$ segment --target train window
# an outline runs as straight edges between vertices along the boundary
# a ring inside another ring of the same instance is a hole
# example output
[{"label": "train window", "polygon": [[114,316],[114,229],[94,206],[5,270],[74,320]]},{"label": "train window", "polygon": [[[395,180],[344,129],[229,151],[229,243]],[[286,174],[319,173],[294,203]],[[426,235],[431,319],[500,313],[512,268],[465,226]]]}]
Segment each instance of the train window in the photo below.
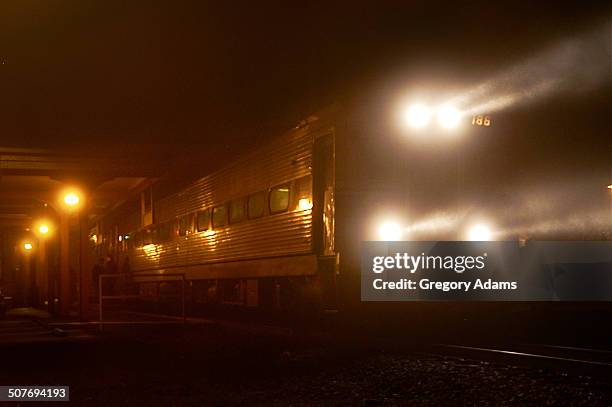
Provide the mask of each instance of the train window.
[{"label": "train window", "polygon": [[240,222],[244,220],[246,216],[245,209],[245,198],[240,198],[242,199],[237,199],[230,202],[230,223],[236,223]]},{"label": "train window", "polygon": [[193,233],[194,232],[195,224],[195,213],[191,213],[187,215],[186,214],[187,220],[187,233],[188,235]]},{"label": "train window", "polygon": [[161,242],[165,242],[171,240],[172,236],[172,226],[171,222],[162,222],[158,227],[158,240]]},{"label": "train window", "polygon": [[264,215],[265,203],[265,192],[262,191],[249,196],[248,199],[248,215],[249,219],[253,219],[261,217]]},{"label": "train window", "polygon": [[210,211],[211,210],[208,209],[197,212],[197,230],[200,231],[204,231],[209,229],[210,217]]},{"label": "train window", "polygon": [[131,235],[130,239],[134,248],[138,247],[142,245],[141,239],[140,232],[136,231],[134,232],[132,232]]},{"label": "train window", "polygon": [[312,179],[310,175],[303,177],[295,180],[293,184],[292,193],[292,201],[291,206],[292,210],[306,210],[312,208]]},{"label": "train window", "polygon": [[173,237],[174,237],[178,236],[179,230],[179,219],[177,218],[171,221],[170,220],[171,228],[171,233]]},{"label": "train window", "polygon": [[181,217],[180,217],[178,221],[178,235],[181,236],[185,236],[187,233],[187,220],[185,216]]},{"label": "train window", "polygon": [[185,236],[191,234],[193,231],[193,214],[189,214],[183,216],[179,218],[179,225],[178,232],[179,236]]},{"label": "train window", "polygon": [[270,192],[270,200],[269,198],[270,212],[273,213],[277,213],[285,211],[288,209],[289,201],[289,185],[285,185],[272,188]]},{"label": "train window", "polygon": [[220,206],[218,206],[213,208],[213,214],[212,219],[213,227],[216,227],[214,228],[225,226],[227,223],[227,207],[224,205]]},{"label": "train window", "polygon": [[152,244],[153,243],[155,243],[159,241],[159,230],[157,226],[154,226],[148,230],[151,235]]},{"label": "train window", "polygon": [[147,229],[143,231],[143,245],[152,244],[154,241],[154,234],[155,234],[153,229]]}]

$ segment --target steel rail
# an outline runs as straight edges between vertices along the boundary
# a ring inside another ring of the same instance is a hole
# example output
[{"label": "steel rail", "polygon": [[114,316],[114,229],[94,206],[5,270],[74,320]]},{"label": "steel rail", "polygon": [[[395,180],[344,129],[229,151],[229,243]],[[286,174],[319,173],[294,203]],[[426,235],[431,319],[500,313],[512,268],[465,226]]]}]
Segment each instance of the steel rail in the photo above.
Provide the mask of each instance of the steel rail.
[{"label": "steel rail", "polygon": [[447,344],[438,344],[437,346],[448,348],[467,350],[473,351],[494,353],[515,356],[532,358],[561,361],[565,362],[585,364],[599,366],[612,367],[612,363],[600,362],[596,361],[562,357],[558,356],[545,355],[521,352],[499,349],[486,348]]}]

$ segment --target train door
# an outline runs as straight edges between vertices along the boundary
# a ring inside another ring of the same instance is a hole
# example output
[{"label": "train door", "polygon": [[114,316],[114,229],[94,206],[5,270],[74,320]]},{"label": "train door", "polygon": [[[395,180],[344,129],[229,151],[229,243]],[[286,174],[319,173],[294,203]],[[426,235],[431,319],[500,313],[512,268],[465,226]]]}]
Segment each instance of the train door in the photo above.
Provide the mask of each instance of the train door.
[{"label": "train door", "polygon": [[335,219],[334,213],[335,207],[334,196],[335,172],[334,135],[330,133],[323,136],[315,138],[313,149],[313,249],[318,257],[318,271],[321,290],[322,304],[325,309],[333,309],[337,308],[336,293],[336,261],[334,227]]}]

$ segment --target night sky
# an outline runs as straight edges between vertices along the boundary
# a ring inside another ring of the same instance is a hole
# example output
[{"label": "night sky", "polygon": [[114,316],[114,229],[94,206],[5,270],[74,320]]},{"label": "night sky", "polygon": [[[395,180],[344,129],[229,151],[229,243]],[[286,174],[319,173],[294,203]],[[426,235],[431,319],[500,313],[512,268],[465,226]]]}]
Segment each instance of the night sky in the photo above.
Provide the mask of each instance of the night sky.
[{"label": "night sky", "polygon": [[603,2],[563,4],[559,2],[477,2],[444,4],[431,2],[283,2],[170,2],[58,1],[2,0],[0,7],[0,129],[3,146],[58,147],[115,143],[198,144],[200,153],[230,155],[287,129],[308,114],[369,84],[423,76],[451,83],[474,84],[552,44],[612,18],[609,8]]}]

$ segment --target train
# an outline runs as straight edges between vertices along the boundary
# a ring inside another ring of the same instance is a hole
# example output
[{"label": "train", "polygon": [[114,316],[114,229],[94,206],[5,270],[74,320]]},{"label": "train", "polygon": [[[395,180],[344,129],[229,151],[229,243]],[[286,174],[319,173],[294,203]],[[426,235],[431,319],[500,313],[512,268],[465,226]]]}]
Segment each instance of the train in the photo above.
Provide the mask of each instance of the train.
[{"label": "train", "polygon": [[[373,320],[383,305],[363,303],[360,298],[360,250],[362,241],[383,240],[465,240],[475,237],[482,240],[611,240],[610,145],[605,137],[562,132],[553,126],[547,131],[518,129],[514,121],[525,120],[526,111],[491,118],[485,127],[465,116],[457,129],[433,128],[409,130],[402,121],[398,103],[359,98],[349,103],[335,104],[300,121],[295,127],[229,163],[175,191],[158,196],[153,184],[129,202],[95,221],[96,255],[114,253],[119,263],[128,262],[132,275],[184,273],[189,283],[189,303],[222,305],[263,310],[305,310],[309,315],[336,314],[354,315],[369,306]],[[441,305],[412,304],[415,314],[421,314]],[[140,285],[141,292],[155,292],[159,287],[143,278]]]}]

